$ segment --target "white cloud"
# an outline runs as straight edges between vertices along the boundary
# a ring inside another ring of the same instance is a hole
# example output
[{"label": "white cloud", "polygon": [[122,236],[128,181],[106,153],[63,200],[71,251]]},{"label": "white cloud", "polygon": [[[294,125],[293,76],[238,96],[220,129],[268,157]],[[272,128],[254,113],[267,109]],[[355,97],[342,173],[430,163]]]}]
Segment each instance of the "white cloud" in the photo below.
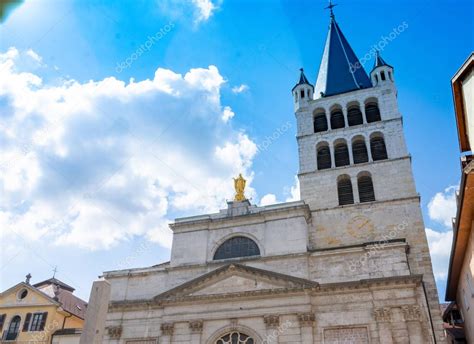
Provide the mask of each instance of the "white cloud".
[{"label": "white cloud", "polygon": [[218,7],[215,3],[210,0],[192,0],[192,2],[196,7],[196,21],[197,23],[201,22],[206,21],[211,17],[213,13]]},{"label": "white cloud", "polygon": [[297,176],[295,176],[295,184],[292,186],[291,187],[289,192],[290,196],[288,198],[287,196],[286,202],[300,201],[300,185],[299,180]]},{"label": "white cloud", "polygon": [[446,280],[447,276],[448,266],[451,248],[452,240],[452,231],[441,232],[435,231],[429,228],[425,229],[429,246],[432,263],[435,277],[442,280]]},{"label": "white cloud", "polygon": [[248,91],[249,87],[249,86],[245,84],[241,84],[240,86],[235,86],[232,88],[232,92],[235,94],[243,93],[244,92]]},{"label": "white cloud", "polygon": [[222,0],[161,0],[157,2],[160,9],[160,12],[168,15],[171,19],[179,21],[185,20],[186,22],[191,16],[195,25],[196,26],[209,20],[215,12],[215,11],[219,9]]},{"label": "white cloud", "polygon": [[222,120],[225,122],[227,122],[232,118],[233,118],[235,114],[232,110],[230,106],[225,106],[223,110],[222,116]]},{"label": "white cloud", "polygon": [[[42,60],[34,51],[23,53],[13,48],[0,55],[0,114],[0,134],[2,141],[0,152],[0,226],[7,232],[15,232],[26,240],[34,240],[95,250],[111,248],[121,242],[137,237],[145,237],[169,248],[171,244],[171,233],[167,227],[170,213],[198,214],[202,212],[218,211],[233,194],[232,178],[241,172],[252,183],[253,173],[251,169],[257,147],[245,132],[235,130],[224,124],[222,109],[233,110],[221,104],[220,91],[225,81],[215,66],[192,69],[183,75],[159,68],[152,79],[126,83],[113,77],[84,83],[68,80],[50,86],[41,75],[26,68],[24,59]],[[247,193],[251,196],[256,194],[250,184]]]},{"label": "white cloud", "polygon": [[267,194],[263,196],[260,201],[260,206],[265,206],[278,203],[278,202],[275,195],[273,194]]},{"label": "white cloud", "polygon": [[438,222],[451,229],[452,223],[452,218],[455,217],[457,208],[456,201],[456,186],[450,186],[443,191],[436,193],[434,197],[430,201],[428,205],[428,211],[429,217],[433,220]]}]

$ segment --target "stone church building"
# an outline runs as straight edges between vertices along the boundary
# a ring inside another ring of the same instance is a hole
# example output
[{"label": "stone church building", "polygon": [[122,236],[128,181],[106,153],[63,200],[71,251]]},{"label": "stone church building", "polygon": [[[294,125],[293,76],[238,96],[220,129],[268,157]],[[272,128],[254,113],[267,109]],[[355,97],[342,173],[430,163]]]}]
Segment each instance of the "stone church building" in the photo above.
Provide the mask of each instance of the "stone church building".
[{"label": "stone church building", "polygon": [[172,343],[231,344],[276,343],[387,343],[441,343],[445,341],[434,279],[418,194],[415,187],[411,164],[404,137],[402,116],[398,108],[394,69],[377,53],[371,74],[366,73],[342,32],[331,10],[329,30],[316,83],[312,86],[301,69],[301,75],[288,100],[293,102],[296,115],[301,201],[259,207],[246,200],[229,202],[227,208],[217,213],[176,219],[170,226],[173,232],[171,261],[150,267],[104,272],[104,281],[94,286],[90,300],[109,300],[107,307],[91,307],[90,324],[97,326],[96,339],[86,339],[83,343],[133,344]]}]

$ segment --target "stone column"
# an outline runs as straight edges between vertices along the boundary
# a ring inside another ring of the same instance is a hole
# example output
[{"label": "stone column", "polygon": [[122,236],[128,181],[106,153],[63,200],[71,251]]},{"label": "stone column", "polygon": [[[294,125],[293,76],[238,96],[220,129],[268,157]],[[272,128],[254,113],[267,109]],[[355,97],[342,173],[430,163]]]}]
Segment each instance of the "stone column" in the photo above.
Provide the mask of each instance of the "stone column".
[{"label": "stone column", "polygon": [[344,128],[349,127],[349,125],[347,115],[347,106],[344,106],[342,109],[344,120]]},{"label": "stone column", "polygon": [[401,308],[392,308],[392,325],[391,323],[393,339],[394,343],[401,344],[409,344],[410,342],[408,330]]},{"label": "stone column", "polygon": [[301,343],[304,344],[312,344],[314,343],[313,338],[313,329],[315,321],[315,315],[312,313],[301,313],[303,314],[298,314],[298,320],[300,325],[301,333]]},{"label": "stone column", "polygon": [[349,159],[350,165],[354,165],[354,161],[352,147],[352,142],[349,142],[348,140],[347,145],[349,155]]},{"label": "stone column", "polygon": [[161,330],[162,336],[160,344],[171,344],[172,340],[173,333],[174,329],[174,324],[172,323],[164,323],[162,324],[161,325]]},{"label": "stone column", "polygon": [[379,332],[379,339],[381,344],[393,344],[393,339],[391,329],[391,325],[390,323],[392,319],[391,313],[391,309],[388,307],[380,307],[374,309],[373,314],[378,326]]},{"label": "stone column", "polygon": [[[85,322],[80,339],[80,344],[95,344],[102,343],[105,329],[105,325],[108,309],[111,290],[111,287],[109,282],[105,280],[100,280],[93,283],[88,305],[86,312]],[[121,331],[121,326],[114,326],[114,329],[107,329],[112,336],[118,336],[120,339]],[[117,330],[120,327],[120,331]]]},{"label": "stone column", "polygon": [[203,328],[203,321],[199,320],[197,321],[195,321],[189,322],[189,327],[191,331],[191,344],[200,344],[201,342],[201,336]]},{"label": "stone column", "polygon": [[264,339],[264,343],[272,344],[277,343],[279,343],[279,331],[280,319],[279,315],[266,315],[268,316],[264,316],[264,322],[266,326],[266,331],[267,335]]},{"label": "stone column", "polygon": [[407,306],[402,306],[402,310],[404,318],[407,324],[408,333],[409,335],[410,343],[424,343],[426,342],[424,337],[422,328],[421,323],[422,318],[420,309],[418,305],[411,305]]},{"label": "stone column", "polygon": [[360,108],[362,114],[363,120],[363,124],[367,124],[368,123],[366,118],[365,105],[366,104],[362,104]]},{"label": "stone column", "polygon": [[331,162],[331,168],[335,168],[335,152],[333,142],[329,142],[329,146]]},{"label": "stone column", "polygon": [[365,142],[367,150],[368,156],[368,158],[369,162],[373,162],[372,154],[371,150],[370,141],[370,137],[365,137]]}]

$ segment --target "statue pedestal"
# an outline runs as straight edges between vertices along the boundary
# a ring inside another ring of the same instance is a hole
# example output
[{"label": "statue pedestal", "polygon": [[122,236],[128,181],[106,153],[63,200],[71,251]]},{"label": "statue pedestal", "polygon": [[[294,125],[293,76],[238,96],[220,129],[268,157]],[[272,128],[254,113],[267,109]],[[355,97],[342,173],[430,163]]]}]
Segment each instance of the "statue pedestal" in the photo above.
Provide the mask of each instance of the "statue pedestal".
[{"label": "statue pedestal", "polygon": [[227,216],[236,216],[245,215],[249,213],[249,209],[251,205],[248,199],[243,201],[231,201],[227,202],[228,206],[227,212]]}]

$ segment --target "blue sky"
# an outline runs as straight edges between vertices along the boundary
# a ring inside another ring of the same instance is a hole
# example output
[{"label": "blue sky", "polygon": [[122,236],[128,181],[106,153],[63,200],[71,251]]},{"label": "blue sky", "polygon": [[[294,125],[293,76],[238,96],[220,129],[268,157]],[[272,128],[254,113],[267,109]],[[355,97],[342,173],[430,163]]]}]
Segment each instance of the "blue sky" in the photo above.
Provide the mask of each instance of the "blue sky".
[{"label": "blue sky", "polygon": [[[325,1],[234,1],[230,0],[156,1],[35,1],[19,5],[0,26],[0,107],[2,158],[0,221],[2,240],[0,289],[4,290],[32,273],[34,282],[50,277],[56,264],[59,278],[77,287],[78,295],[87,299],[92,281],[104,270],[152,265],[169,259],[170,235],[165,223],[176,217],[218,210],[232,197],[231,177],[242,171],[249,179],[253,203],[294,200],[297,159],[294,118],[290,91],[298,77],[298,69],[303,66],[310,81],[314,83],[324,45],[329,20]],[[473,49],[473,4],[469,1],[398,1],[340,1],[335,10],[337,21],[359,58],[403,22],[408,28],[386,46],[381,54],[395,69],[400,108],[404,117],[404,126],[431,247],[440,294],[444,295],[445,276],[451,238],[449,220],[454,211],[454,190],[460,179],[459,154],[450,85],[451,77]],[[258,149],[275,130],[290,126],[268,149]]]}]

